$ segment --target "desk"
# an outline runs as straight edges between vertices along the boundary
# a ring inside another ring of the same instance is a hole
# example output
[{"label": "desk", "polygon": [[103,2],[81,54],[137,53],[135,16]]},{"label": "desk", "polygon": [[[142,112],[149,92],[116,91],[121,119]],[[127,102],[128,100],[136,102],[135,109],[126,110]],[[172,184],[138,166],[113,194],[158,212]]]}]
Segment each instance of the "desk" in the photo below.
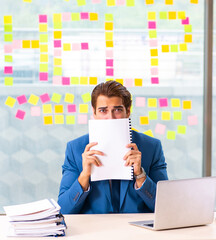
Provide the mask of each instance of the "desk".
[{"label": "desk", "polygon": [[179,229],[158,231],[154,231],[143,228],[138,227],[128,224],[129,221],[146,220],[153,219],[153,214],[105,214],[101,215],[65,215],[65,219],[68,227],[65,237],[57,238],[18,238],[6,237],[7,227],[7,221],[5,216],[0,216],[0,240],[40,240],[48,239],[50,240],[54,239],[71,240],[115,240],[136,240],[141,239],[145,240],[152,239],[150,240],[159,239],[169,240],[182,239],[180,240],[189,239],[201,239],[205,240],[210,239],[216,239],[216,221],[214,220],[213,224],[205,226],[186,228]]}]

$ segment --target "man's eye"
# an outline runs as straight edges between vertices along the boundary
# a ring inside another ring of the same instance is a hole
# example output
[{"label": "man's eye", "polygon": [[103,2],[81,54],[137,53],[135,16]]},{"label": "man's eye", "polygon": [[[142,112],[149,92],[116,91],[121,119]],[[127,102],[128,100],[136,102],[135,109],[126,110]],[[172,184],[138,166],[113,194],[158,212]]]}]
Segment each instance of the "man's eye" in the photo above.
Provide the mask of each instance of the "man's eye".
[{"label": "man's eye", "polygon": [[114,110],[117,112],[122,112],[122,108],[118,108]]},{"label": "man's eye", "polygon": [[104,113],[107,111],[104,109],[100,109],[99,112]]}]

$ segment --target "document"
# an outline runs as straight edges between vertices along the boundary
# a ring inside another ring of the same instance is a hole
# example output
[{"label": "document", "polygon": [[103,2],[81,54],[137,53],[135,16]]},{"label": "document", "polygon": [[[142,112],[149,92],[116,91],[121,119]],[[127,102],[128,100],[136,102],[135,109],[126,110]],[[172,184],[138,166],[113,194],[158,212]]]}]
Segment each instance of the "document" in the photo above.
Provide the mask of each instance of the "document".
[{"label": "document", "polygon": [[94,164],[92,168],[91,181],[95,181],[112,179],[133,180],[133,167],[129,166],[125,166],[125,161],[123,158],[130,149],[125,146],[131,142],[131,128],[130,119],[126,118],[122,119],[117,119],[95,120],[89,120],[89,142],[96,142],[99,144],[91,148],[97,150],[104,152],[104,156],[97,155],[98,159],[102,162],[102,166],[98,167],[94,166]]}]

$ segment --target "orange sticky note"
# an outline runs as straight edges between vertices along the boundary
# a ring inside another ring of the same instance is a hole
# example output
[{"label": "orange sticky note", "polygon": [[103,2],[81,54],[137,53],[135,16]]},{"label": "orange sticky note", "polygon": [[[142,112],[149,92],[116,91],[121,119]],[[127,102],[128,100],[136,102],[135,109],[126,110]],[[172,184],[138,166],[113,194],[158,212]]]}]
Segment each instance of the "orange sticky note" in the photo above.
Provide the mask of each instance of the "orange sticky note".
[{"label": "orange sticky note", "polygon": [[108,31],[112,31],[113,29],[113,22],[105,22],[105,30]]},{"label": "orange sticky note", "polygon": [[54,108],[55,113],[63,113],[64,111],[63,105],[55,105]]},{"label": "orange sticky note", "polygon": [[92,85],[96,85],[97,83],[97,77],[89,77],[89,84]]},{"label": "orange sticky note", "polygon": [[168,5],[173,5],[173,0],[165,0],[165,4]]},{"label": "orange sticky note", "polygon": [[140,119],[140,125],[148,125],[149,124],[149,120],[148,116],[141,116]]},{"label": "orange sticky note", "polygon": [[183,103],[183,109],[191,109],[192,107],[192,102],[189,100],[184,100]]},{"label": "orange sticky note", "polygon": [[31,42],[31,46],[34,50],[35,49],[39,48],[39,40],[32,40]]},{"label": "orange sticky note", "polygon": [[25,48],[30,48],[30,40],[23,40],[22,43],[22,47]]},{"label": "orange sticky note", "polygon": [[154,0],[146,0],[146,4],[149,5],[150,4],[154,4]]},{"label": "orange sticky note", "polygon": [[89,17],[90,21],[97,21],[98,19],[98,13],[89,13]]},{"label": "orange sticky note", "polygon": [[134,86],[142,86],[142,79],[134,79]]},{"label": "orange sticky note", "polygon": [[168,19],[173,20],[175,20],[177,17],[176,11],[169,11],[168,14]]},{"label": "orange sticky note", "polygon": [[192,41],[192,34],[185,34],[184,38],[184,42],[189,43],[193,42]]},{"label": "orange sticky note", "polygon": [[44,125],[49,125],[53,124],[53,117],[51,116],[44,116]]},{"label": "orange sticky note", "polygon": [[169,52],[169,45],[163,45],[161,46],[162,48],[162,52]]},{"label": "orange sticky note", "polygon": [[61,39],[62,37],[62,31],[54,31],[54,39]]},{"label": "orange sticky note", "polygon": [[154,57],[158,56],[158,49],[151,49],[150,52],[151,56]]}]

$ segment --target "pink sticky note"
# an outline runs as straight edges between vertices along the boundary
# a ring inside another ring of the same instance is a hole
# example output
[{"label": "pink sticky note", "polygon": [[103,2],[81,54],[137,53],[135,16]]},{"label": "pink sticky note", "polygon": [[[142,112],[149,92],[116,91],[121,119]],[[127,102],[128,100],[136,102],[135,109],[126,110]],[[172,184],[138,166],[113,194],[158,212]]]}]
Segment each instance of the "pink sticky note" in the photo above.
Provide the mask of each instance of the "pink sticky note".
[{"label": "pink sticky note", "polygon": [[48,93],[46,93],[41,95],[40,96],[41,102],[44,103],[49,102],[50,101],[50,97],[49,97]]},{"label": "pink sticky note", "polygon": [[89,18],[89,13],[87,12],[81,12],[80,14],[80,18],[83,20],[88,20]]},{"label": "pink sticky note", "polygon": [[71,21],[71,13],[69,12],[64,12],[66,13],[62,13],[62,21]]},{"label": "pink sticky note", "polygon": [[145,97],[136,97],[136,99],[135,106],[138,107],[145,107],[145,103],[146,101]]},{"label": "pink sticky note", "polygon": [[125,0],[116,0],[116,5],[121,6],[121,5],[125,5]]},{"label": "pink sticky note", "polygon": [[158,124],[160,123],[156,124],[155,131],[155,133],[163,135],[164,133],[165,135],[166,126],[162,124]]},{"label": "pink sticky note", "polygon": [[106,71],[106,76],[113,76],[114,74],[114,69],[112,68],[107,68]]},{"label": "pink sticky note", "polygon": [[188,25],[189,23],[189,17],[186,17],[186,19],[182,19],[182,24],[184,25]]},{"label": "pink sticky note", "polygon": [[124,79],[124,86],[127,87],[134,87],[134,80],[132,79]]},{"label": "pink sticky note", "polygon": [[61,49],[54,49],[54,55],[55,57],[59,57],[63,54],[62,53]]},{"label": "pink sticky note", "polygon": [[7,44],[9,45],[4,45],[4,53],[12,53],[13,49],[12,45]]},{"label": "pink sticky note", "polygon": [[20,105],[26,103],[27,101],[27,99],[25,95],[20,95],[22,96],[18,96],[17,99],[17,100]]},{"label": "pink sticky note", "polygon": [[88,50],[89,48],[88,43],[81,43],[81,49],[84,50]]},{"label": "pink sticky note", "polygon": [[150,47],[157,47],[158,46],[158,42],[157,39],[149,39],[149,43]]},{"label": "pink sticky note", "polygon": [[194,125],[198,125],[198,119],[196,115],[191,115],[193,116],[188,116],[188,125],[190,126]]},{"label": "pink sticky note", "polygon": [[157,77],[152,77],[151,79],[151,83],[154,84],[159,84],[159,78]]},{"label": "pink sticky note", "polygon": [[31,116],[40,116],[41,114],[41,110],[39,106],[32,106],[31,109]]},{"label": "pink sticky note", "polygon": [[168,107],[168,99],[166,98],[159,98],[159,106],[162,107]]},{"label": "pink sticky note", "polygon": [[87,115],[78,115],[78,124],[87,124],[88,119]]},{"label": "pink sticky note", "polygon": [[76,112],[76,105],[74,104],[68,104],[67,107],[68,113],[71,113]]},{"label": "pink sticky note", "polygon": [[81,50],[81,44],[79,43],[73,43],[72,46],[72,50],[76,50],[74,51],[78,50]]},{"label": "pink sticky note", "polygon": [[13,74],[13,67],[11,66],[5,66],[4,69],[4,74]]},{"label": "pink sticky note", "polygon": [[109,58],[113,58],[113,50],[106,50],[106,57]]},{"label": "pink sticky note", "polygon": [[151,29],[155,29],[156,27],[156,22],[154,21],[149,21],[148,24],[148,28]]},{"label": "pink sticky note", "polygon": [[21,120],[23,120],[25,116],[26,112],[21,110],[17,110],[16,116],[15,117]]},{"label": "pink sticky note", "polygon": [[56,48],[60,48],[61,46],[61,40],[54,40],[54,47]]},{"label": "pink sticky note", "polygon": [[70,78],[68,77],[62,77],[62,85],[70,85]]},{"label": "pink sticky note", "polygon": [[152,67],[151,70],[151,75],[158,75],[158,68],[156,67]]},{"label": "pink sticky note", "polygon": [[60,76],[53,76],[53,85],[62,85],[62,77]]},{"label": "pink sticky note", "polygon": [[47,23],[47,15],[39,15],[39,22],[42,23]]},{"label": "pink sticky note", "polygon": [[21,49],[22,47],[22,40],[13,40],[12,45],[13,49]]},{"label": "pink sticky note", "polygon": [[40,72],[39,75],[39,80],[42,81],[48,81],[48,73],[46,72]]},{"label": "pink sticky note", "polygon": [[101,3],[101,0],[92,0],[92,3],[95,4]]},{"label": "pink sticky note", "polygon": [[113,59],[106,59],[106,66],[109,67],[113,67]]}]

